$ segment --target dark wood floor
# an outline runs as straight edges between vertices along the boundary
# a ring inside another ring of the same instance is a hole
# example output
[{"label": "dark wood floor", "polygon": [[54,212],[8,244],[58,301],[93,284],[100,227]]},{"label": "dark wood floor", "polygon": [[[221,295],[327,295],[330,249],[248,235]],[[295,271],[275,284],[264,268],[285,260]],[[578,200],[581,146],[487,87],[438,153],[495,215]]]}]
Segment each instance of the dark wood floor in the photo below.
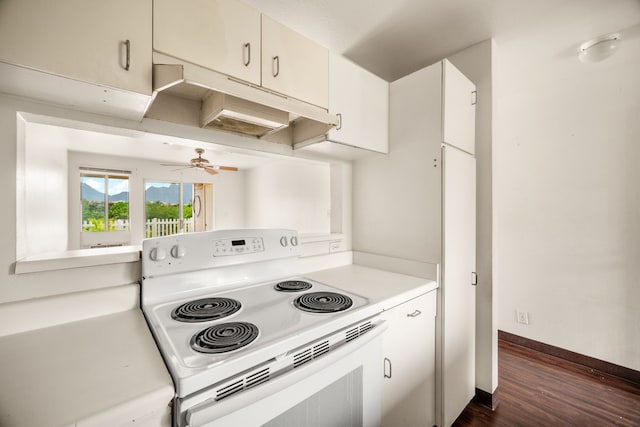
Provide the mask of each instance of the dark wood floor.
[{"label": "dark wood floor", "polygon": [[499,404],[497,410],[493,411],[476,403],[472,402],[454,423],[454,427],[479,426],[507,426],[511,427],[542,426],[578,426],[582,427],[619,426],[640,426],[640,387],[611,376],[606,375],[585,367],[523,347],[499,340]]}]

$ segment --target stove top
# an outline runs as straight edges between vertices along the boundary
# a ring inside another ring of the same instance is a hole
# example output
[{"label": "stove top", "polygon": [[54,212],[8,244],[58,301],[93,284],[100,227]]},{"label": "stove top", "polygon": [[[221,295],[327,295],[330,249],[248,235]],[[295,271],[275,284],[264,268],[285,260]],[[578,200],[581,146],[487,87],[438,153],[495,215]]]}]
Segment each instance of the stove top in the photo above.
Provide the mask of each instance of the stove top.
[{"label": "stove top", "polygon": [[[153,323],[159,326],[158,338],[170,346],[175,353],[169,357],[181,367],[187,369],[204,369],[234,358],[242,358],[245,353],[265,348],[276,342],[339,316],[341,312],[334,310],[335,303],[339,301],[350,301],[344,312],[366,305],[367,300],[357,295],[349,294],[319,282],[303,279],[311,285],[308,291],[290,292],[280,292],[273,288],[275,284],[270,282],[218,292],[210,291],[199,298],[166,302],[150,307],[147,313]],[[230,322],[247,322],[256,326],[259,332],[256,338],[241,348],[228,353],[206,352],[192,346],[194,336],[201,333],[206,327],[224,324]],[[205,314],[216,308],[223,308],[229,314],[207,321],[200,321],[204,316],[195,315],[189,309],[189,317],[198,317],[197,321],[190,320],[184,321],[175,318],[175,311],[183,312],[182,307],[202,307]],[[325,312],[311,310],[305,307],[299,308],[296,301],[302,297],[306,304],[331,307],[331,311]],[[218,303],[214,305],[207,301],[234,301],[234,305]],[[320,301],[317,295],[328,295],[327,303]]]},{"label": "stove top", "polygon": [[368,312],[369,301],[365,298],[298,275],[298,259],[297,234],[289,230],[237,230],[198,233],[144,240],[143,248],[142,309],[174,380],[178,397],[185,397],[260,365],[284,357],[308,343],[353,325],[375,314]]}]

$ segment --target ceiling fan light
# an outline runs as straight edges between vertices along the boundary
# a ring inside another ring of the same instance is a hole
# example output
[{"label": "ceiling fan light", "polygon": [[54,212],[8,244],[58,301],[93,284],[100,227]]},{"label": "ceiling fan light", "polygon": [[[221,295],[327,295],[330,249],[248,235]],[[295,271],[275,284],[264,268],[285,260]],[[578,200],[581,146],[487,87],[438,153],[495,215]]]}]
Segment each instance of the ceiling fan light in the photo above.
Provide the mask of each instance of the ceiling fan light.
[{"label": "ceiling fan light", "polygon": [[601,36],[583,43],[580,48],[579,60],[584,63],[593,63],[602,61],[614,55],[618,48],[620,37],[619,33],[613,33]]}]

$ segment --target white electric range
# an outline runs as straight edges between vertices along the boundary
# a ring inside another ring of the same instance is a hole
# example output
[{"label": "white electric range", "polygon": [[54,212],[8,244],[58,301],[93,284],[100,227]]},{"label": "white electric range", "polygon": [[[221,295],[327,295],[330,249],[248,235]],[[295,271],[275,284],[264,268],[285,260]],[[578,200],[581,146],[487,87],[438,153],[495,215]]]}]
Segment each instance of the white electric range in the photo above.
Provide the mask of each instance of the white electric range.
[{"label": "white electric range", "polygon": [[[379,382],[381,377],[380,336],[385,326],[367,299],[300,276],[298,266],[300,247],[296,231],[279,229],[247,229],[192,233],[143,240],[141,306],[149,325],[171,374],[176,388],[174,403],[174,424],[180,426],[285,424],[289,422],[300,423],[366,425],[379,421]],[[302,419],[296,407],[306,399],[321,410],[323,404],[342,418],[317,420]],[[338,393],[330,387],[342,389],[341,402],[326,403],[328,396]],[[265,408],[257,412],[254,405]]]}]

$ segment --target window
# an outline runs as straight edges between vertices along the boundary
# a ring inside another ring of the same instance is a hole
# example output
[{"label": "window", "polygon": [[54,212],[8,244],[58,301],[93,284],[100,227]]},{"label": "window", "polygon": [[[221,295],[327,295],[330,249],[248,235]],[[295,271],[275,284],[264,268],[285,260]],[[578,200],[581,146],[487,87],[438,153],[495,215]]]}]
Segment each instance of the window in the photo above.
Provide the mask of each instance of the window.
[{"label": "window", "polygon": [[129,176],[91,173],[81,173],[80,181],[81,189],[82,217],[82,232],[108,232],[129,230]]},{"label": "window", "polygon": [[120,246],[130,244],[130,179],[128,171],[105,170],[91,170],[81,166],[80,171],[81,224],[80,247],[85,248]]},{"label": "window", "polygon": [[145,182],[145,214],[146,218],[145,237],[155,237],[195,231],[193,213],[194,187],[200,184],[184,183],[158,182]]}]

